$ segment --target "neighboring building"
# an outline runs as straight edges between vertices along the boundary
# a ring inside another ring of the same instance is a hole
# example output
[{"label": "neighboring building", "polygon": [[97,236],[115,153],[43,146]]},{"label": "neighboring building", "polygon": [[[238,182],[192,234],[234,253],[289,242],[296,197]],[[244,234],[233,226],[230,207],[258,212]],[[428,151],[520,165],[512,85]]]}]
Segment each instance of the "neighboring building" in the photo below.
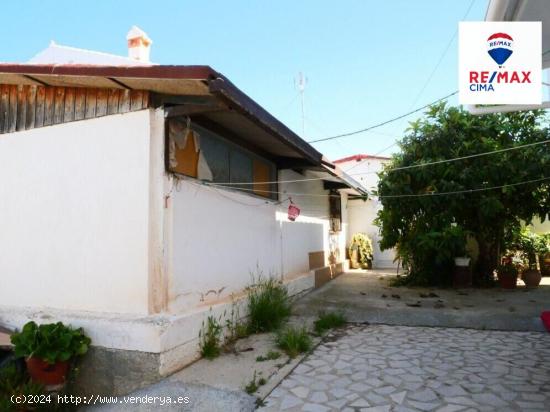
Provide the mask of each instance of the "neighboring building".
[{"label": "neighboring building", "polygon": [[51,41],[48,47],[37,54],[28,61],[29,64],[77,64],[127,66],[135,66],[154,65],[150,61],[150,53],[152,41],[144,31],[134,25],[127,34],[126,38],[128,46],[128,57],[73,47],[61,45]]},{"label": "neighboring building", "polygon": [[[369,196],[368,200],[358,199],[348,199],[347,205],[348,225],[347,239],[348,245],[352,235],[359,232],[365,233],[370,237],[373,242],[374,253],[373,264],[373,268],[393,268],[397,267],[397,262],[395,258],[395,253],[394,249],[381,251],[379,246],[380,238],[379,229],[374,222],[377,216],[378,211],[383,207],[381,203],[375,196]],[[356,180],[360,182],[369,193],[377,189],[378,181],[378,174],[383,168],[384,164],[391,159],[388,157],[367,155],[365,154],[359,154],[333,161],[345,172]]]},{"label": "neighboring building", "polygon": [[[234,302],[245,317],[245,288],[259,271],[285,281],[292,296],[324,283],[342,271],[347,227],[345,208],[347,194],[338,195],[343,188],[356,194],[365,193],[360,185],[209,66],[166,66],[129,63],[123,56],[120,67],[112,56],[71,48],[69,62],[77,63],[82,56],[88,64],[68,64],[66,50],[51,46],[33,60],[39,64],[0,64],[0,239],[2,283],[0,289],[0,324],[17,329],[30,319],[42,323],[60,320],[85,329],[95,346],[81,367],[81,382],[89,393],[123,393],[175,371],[198,358],[198,333],[207,315],[229,316]],[[149,38],[129,39],[130,55],[148,57]],[[302,212],[294,222],[286,218],[290,197]]]}]

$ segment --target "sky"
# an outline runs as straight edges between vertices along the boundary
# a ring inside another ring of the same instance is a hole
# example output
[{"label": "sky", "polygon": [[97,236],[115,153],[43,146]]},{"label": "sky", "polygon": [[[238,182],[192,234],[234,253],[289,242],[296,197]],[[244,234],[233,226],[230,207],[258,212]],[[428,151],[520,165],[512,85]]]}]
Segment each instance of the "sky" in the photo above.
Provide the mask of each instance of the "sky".
[{"label": "sky", "polygon": [[[22,0],[3,3],[2,8],[3,21],[0,27],[0,37],[6,43],[0,49],[0,62],[25,62],[47,46],[52,39],[59,44],[123,55],[127,54],[126,33],[133,24],[141,27],[153,40],[151,60],[161,64],[208,65],[222,73],[242,90],[307,141],[313,140],[364,128],[400,115],[429,103],[457,90],[457,39],[452,40],[459,22],[470,7],[466,20],[483,21],[488,0],[434,0],[244,1],[167,1],[157,2],[134,0],[79,2],[73,0],[39,1]],[[418,118],[418,113],[370,132],[312,145],[332,160],[359,153],[389,155],[398,148],[393,143],[403,135],[409,121]],[[301,105],[295,79],[301,71],[307,79],[304,95],[305,119],[305,135],[302,134]],[[455,96],[448,104],[458,104]],[[441,58],[435,74],[430,76]]]}]

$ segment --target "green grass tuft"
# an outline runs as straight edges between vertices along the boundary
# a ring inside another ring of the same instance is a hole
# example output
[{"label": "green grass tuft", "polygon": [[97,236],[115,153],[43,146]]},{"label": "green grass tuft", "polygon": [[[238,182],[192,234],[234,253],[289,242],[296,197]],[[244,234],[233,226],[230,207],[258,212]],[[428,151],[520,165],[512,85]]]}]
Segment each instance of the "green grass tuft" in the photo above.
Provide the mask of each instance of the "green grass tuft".
[{"label": "green grass tuft", "polygon": [[346,322],[346,318],[342,313],[336,312],[331,312],[327,313],[321,312],[318,318],[314,323],[314,329],[317,334],[320,335],[331,329],[336,328],[343,326]]},{"label": "green grass tuft", "polygon": [[248,287],[249,332],[253,333],[274,331],[282,326],[291,313],[290,301],[288,295],[286,287],[279,281],[272,278],[262,278],[260,274],[255,284]]},{"label": "green grass tuft", "polygon": [[207,319],[206,326],[203,321],[203,326],[199,334],[201,355],[206,358],[211,360],[215,358],[220,355],[220,340],[222,332],[222,328],[218,321],[214,317],[210,315]]},{"label": "green grass tuft", "polygon": [[259,387],[258,383],[256,380],[256,372],[255,370],[253,376],[251,380],[244,388],[245,392],[251,395],[257,391]]},{"label": "green grass tuft", "polygon": [[271,360],[275,360],[279,358],[280,358],[281,354],[279,353],[280,352],[269,350],[265,356],[258,356],[256,359],[257,362],[261,362]]},{"label": "green grass tuft", "polygon": [[276,338],[276,342],[279,348],[283,350],[291,358],[295,358],[298,354],[306,352],[310,350],[312,346],[312,340],[305,327],[301,328],[294,328],[290,327],[283,330],[279,331]]}]

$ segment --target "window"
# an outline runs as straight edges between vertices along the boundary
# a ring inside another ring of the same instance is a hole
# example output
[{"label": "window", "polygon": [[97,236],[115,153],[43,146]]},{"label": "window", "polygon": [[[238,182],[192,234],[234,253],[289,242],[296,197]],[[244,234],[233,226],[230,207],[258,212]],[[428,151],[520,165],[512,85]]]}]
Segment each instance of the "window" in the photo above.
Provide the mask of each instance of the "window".
[{"label": "window", "polygon": [[206,128],[195,125],[189,126],[185,120],[171,118],[168,122],[169,138],[169,169],[174,172],[199,179],[221,184],[238,183],[230,187],[267,198],[276,199],[276,184],[264,183],[276,181],[276,168],[273,163],[227,140]]},{"label": "window", "polygon": [[336,190],[331,190],[329,193],[329,203],[330,223],[330,227],[332,232],[337,232],[341,231],[341,222],[342,218],[341,217],[342,213],[341,208],[341,198],[340,193]]}]

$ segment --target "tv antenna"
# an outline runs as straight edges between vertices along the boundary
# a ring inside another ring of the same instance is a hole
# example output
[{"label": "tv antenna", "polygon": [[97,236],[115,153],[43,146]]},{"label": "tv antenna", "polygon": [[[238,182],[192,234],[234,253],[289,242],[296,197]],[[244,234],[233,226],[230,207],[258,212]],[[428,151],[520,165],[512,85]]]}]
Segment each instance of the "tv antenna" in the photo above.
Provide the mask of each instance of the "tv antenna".
[{"label": "tv antenna", "polygon": [[302,132],[302,138],[305,138],[305,117],[304,96],[305,88],[307,83],[307,79],[303,74],[302,72],[299,72],[297,78],[295,78],[295,85],[298,90],[300,94],[301,102],[301,110]]}]

